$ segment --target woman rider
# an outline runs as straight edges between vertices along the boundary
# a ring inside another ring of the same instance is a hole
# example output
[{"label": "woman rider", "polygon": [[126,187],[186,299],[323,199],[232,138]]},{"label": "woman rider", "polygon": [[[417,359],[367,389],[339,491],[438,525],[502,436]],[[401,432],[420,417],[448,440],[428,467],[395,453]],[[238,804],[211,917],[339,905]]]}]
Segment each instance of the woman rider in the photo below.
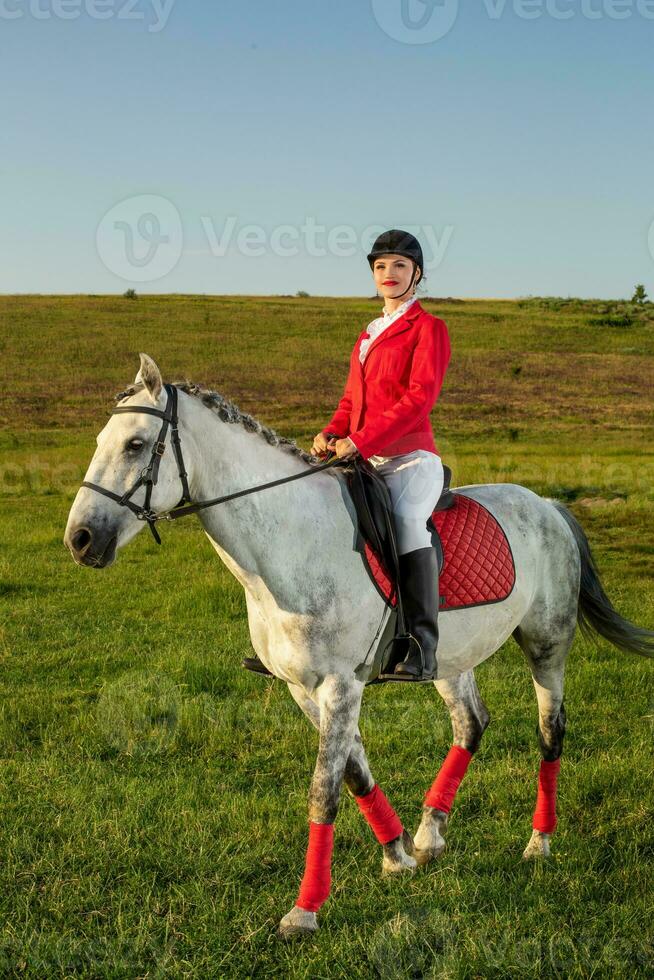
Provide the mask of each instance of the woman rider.
[{"label": "woman rider", "polygon": [[[382,316],[372,321],[355,343],[344,393],[328,426],[315,436],[311,453],[320,456],[331,450],[341,459],[359,454],[373,465],[386,482],[391,500],[398,548],[399,571],[407,630],[419,643],[411,642],[407,655],[385,679],[404,681],[433,680],[436,674],[436,650],[438,642],[438,556],[426,524],[442,491],[444,479],[442,462],[434,441],[429,415],[437,399],[450,358],[450,342],[445,322],[423,310],[414,293],[423,276],[424,263],[421,246],[413,235],[396,229],[380,234],[367,257],[377,289],[385,301]],[[269,673],[257,658],[245,658],[243,665],[263,673]]]},{"label": "woman rider", "polygon": [[384,477],[391,498],[398,548],[400,578],[408,632],[419,641],[421,649],[412,642],[407,655],[386,679],[419,681],[433,679],[436,673],[436,650],[438,642],[438,557],[426,524],[443,489],[443,465],[434,440],[429,415],[437,399],[450,358],[450,342],[445,322],[425,311],[414,294],[424,272],[422,247],[413,235],[395,228],[378,236],[368,257],[377,290],[385,300],[382,316],[372,322],[354,345],[344,395],[328,426],[315,436],[311,452],[319,455],[330,449],[341,459],[359,453]]}]

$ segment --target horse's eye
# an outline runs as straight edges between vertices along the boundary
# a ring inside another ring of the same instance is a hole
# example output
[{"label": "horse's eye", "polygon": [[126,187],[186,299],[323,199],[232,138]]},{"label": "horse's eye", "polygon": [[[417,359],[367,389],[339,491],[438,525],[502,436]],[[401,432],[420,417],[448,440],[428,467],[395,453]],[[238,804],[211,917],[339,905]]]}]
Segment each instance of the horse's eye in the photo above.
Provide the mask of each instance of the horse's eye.
[{"label": "horse's eye", "polygon": [[126,445],[126,449],[131,452],[137,452],[142,449],[144,444],[143,441],[137,438],[135,438],[128,441]]}]

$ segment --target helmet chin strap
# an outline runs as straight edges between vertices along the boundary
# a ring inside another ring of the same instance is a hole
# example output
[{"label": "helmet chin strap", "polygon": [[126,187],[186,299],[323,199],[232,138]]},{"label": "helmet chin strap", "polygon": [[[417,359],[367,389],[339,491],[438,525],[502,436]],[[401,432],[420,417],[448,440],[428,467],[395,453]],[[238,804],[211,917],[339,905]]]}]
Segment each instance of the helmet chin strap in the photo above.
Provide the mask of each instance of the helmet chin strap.
[{"label": "helmet chin strap", "polygon": [[406,290],[396,296],[388,297],[394,300],[401,298],[413,287],[415,287],[415,277],[417,269],[417,263],[414,262],[414,272],[411,283],[409,285]]}]

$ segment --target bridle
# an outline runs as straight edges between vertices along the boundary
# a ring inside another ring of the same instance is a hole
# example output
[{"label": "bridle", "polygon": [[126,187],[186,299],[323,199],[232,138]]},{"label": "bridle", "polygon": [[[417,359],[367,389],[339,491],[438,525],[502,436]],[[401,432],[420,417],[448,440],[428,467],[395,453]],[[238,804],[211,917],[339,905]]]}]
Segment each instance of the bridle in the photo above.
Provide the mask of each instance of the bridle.
[{"label": "bridle", "polygon": [[[178,472],[182,485],[182,495],[176,507],[191,501],[178,430],[177,399],[177,387],[166,383],[167,401],[165,411],[147,406],[121,406],[114,408],[110,414],[134,412],[150,414],[159,417],[163,420],[157,439],[153,446],[150,460],[147,466],[143,468],[136,482],[122,496],[97,484],[85,481],[81,485],[92,489],[112,499],[122,506],[126,506],[135,513],[138,519],[147,521],[157,544],[162,542],[155,528],[155,522],[161,518],[152,510],[150,505],[152,490],[158,480],[160,462],[166,448],[165,441],[168,428],[171,427],[171,441],[177,462]],[[140,486],[145,486],[145,499],[142,505],[135,504],[130,498]]]},{"label": "bridle", "polygon": [[[95,483],[84,481],[80,485],[94,490],[110,498],[122,506],[127,506],[139,519],[147,522],[157,544],[161,544],[161,539],[154,524],[161,520],[172,520],[197,512],[202,509],[263,489],[295,480],[338,464],[350,464],[349,458],[330,458],[334,453],[328,454],[328,462],[314,465],[307,471],[206,501],[192,502],[189,489],[178,429],[178,416],[177,412],[178,392],[176,386],[168,383],[163,386],[168,396],[165,410],[140,405],[115,407],[109,414],[133,412],[153,415],[163,419],[157,439],[154,443],[149,464],[144,467],[135,483],[122,496]],[[152,489],[157,484],[160,461],[165,451],[166,436],[169,426],[171,431],[171,442],[182,487],[182,496],[174,508],[163,514],[154,513],[150,505]],[[140,486],[145,486],[145,499],[142,505],[135,504],[130,498]]]}]

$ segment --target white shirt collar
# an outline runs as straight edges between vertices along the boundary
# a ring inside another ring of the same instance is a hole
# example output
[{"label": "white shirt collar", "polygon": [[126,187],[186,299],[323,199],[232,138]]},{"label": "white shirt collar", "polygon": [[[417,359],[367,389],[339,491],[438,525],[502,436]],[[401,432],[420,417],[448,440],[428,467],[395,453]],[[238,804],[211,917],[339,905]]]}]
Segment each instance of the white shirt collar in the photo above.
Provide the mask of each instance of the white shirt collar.
[{"label": "white shirt collar", "polygon": [[385,326],[386,326],[403,315],[406,310],[417,300],[415,294],[402,304],[396,310],[391,313],[387,312],[386,307],[383,308],[382,315]]},{"label": "white shirt collar", "polygon": [[410,306],[418,299],[415,295],[403,303],[393,313],[388,313],[385,307],[382,312],[382,316],[378,317],[369,324],[366,331],[367,335],[361,342],[359,354],[359,359],[363,363],[369,347],[375,338],[388,327],[403,315]]}]

